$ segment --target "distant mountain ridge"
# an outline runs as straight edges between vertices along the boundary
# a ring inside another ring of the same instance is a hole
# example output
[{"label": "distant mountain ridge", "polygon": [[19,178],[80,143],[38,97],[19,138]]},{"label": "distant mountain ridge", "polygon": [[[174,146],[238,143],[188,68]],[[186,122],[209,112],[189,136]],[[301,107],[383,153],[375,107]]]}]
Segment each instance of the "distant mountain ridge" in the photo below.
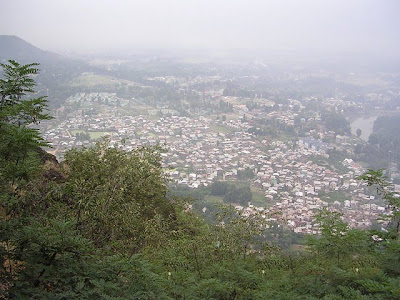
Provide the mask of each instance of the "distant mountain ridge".
[{"label": "distant mountain ridge", "polygon": [[0,60],[5,61],[11,59],[24,63],[37,62],[45,63],[46,62],[53,62],[65,59],[62,56],[53,52],[45,51],[14,35],[0,35]]},{"label": "distant mountain ridge", "polygon": [[93,71],[93,69],[81,60],[69,58],[49,51],[45,51],[16,36],[10,35],[0,35],[0,62],[5,63],[9,60],[14,60],[21,64],[38,63],[40,71],[36,79],[38,86],[38,91],[42,94],[47,94],[49,98],[49,105],[59,107],[66,99],[77,91],[68,87],[68,82],[83,72]]}]

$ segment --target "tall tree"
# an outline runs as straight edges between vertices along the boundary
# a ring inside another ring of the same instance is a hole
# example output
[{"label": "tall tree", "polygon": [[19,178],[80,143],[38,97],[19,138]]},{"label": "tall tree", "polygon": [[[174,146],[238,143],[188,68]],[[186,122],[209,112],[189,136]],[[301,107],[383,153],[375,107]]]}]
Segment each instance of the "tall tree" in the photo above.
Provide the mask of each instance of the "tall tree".
[{"label": "tall tree", "polygon": [[47,101],[45,97],[39,97],[29,98],[34,92],[35,82],[30,76],[38,73],[37,64],[33,64],[21,65],[14,61],[10,60],[8,64],[0,64],[4,73],[4,79],[0,79],[0,181],[3,189],[10,191],[9,187],[15,191],[7,196],[15,195],[21,183],[16,182],[22,179],[27,180],[33,175],[37,165],[35,161],[38,148],[47,145],[36,128],[31,127],[31,125],[37,124],[41,121],[50,119],[47,109]]},{"label": "tall tree", "polygon": [[356,131],[356,134],[359,139],[362,133],[361,129],[359,127]]},{"label": "tall tree", "polygon": [[3,70],[3,79],[0,79],[0,226],[0,245],[3,263],[0,277],[6,281],[2,284],[6,287],[16,274],[18,245],[15,241],[19,238],[17,234],[25,222],[24,215],[29,204],[25,195],[30,188],[30,181],[39,171],[39,159],[38,155],[41,146],[48,145],[42,138],[38,130],[31,126],[51,117],[46,113],[47,105],[46,97],[36,97],[30,98],[34,93],[35,82],[30,76],[38,74],[37,63],[22,65],[10,59],[7,64],[0,64]]}]

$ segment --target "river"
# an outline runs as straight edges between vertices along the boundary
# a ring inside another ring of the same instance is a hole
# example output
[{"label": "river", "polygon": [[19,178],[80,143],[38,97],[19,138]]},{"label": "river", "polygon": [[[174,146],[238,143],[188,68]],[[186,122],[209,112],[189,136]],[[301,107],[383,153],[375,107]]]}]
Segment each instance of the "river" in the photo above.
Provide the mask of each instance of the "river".
[{"label": "river", "polygon": [[370,116],[366,117],[361,117],[356,119],[352,122],[350,123],[352,135],[356,135],[356,133],[357,129],[361,129],[361,134],[360,138],[364,140],[364,141],[368,141],[368,139],[373,130],[373,125],[378,116]]}]

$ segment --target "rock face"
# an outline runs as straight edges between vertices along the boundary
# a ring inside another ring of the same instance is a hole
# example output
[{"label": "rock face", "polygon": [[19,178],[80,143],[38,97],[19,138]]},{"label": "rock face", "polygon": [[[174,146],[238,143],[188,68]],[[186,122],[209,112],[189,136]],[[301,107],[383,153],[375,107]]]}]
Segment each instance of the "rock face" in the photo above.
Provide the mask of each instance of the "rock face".
[{"label": "rock face", "polygon": [[38,148],[37,151],[39,157],[42,163],[51,162],[58,165],[59,163],[55,156],[47,152],[41,148]]},{"label": "rock face", "polygon": [[43,163],[45,172],[44,172],[43,176],[49,181],[53,181],[53,180],[57,181],[65,179],[65,175],[62,173],[60,164],[54,155],[51,154],[47,152],[41,148],[38,148],[37,151],[40,161]]}]

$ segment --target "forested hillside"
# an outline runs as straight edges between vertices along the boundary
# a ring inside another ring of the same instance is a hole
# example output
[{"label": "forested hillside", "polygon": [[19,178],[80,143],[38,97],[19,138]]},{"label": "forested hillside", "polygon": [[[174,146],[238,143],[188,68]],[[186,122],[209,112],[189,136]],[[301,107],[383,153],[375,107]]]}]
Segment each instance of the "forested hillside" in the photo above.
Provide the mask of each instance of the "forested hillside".
[{"label": "forested hillside", "polygon": [[398,150],[400,147],[400,115],[394,115],[392,116],[382,117],[378,117],[374,124],[373,132],[369,138],[369,142],[374,145],[377,145],[383,151],[387,151],[390,155],[389,159],[393,162],[400,163],[400,154]]},{"label": "forested hillside", "polygon": [[[229,206],[221,207],[216,216],[217,224],[208,223],[190,209],[190,199],[168,196],[167,181],[161,167],[161,153],[166,150],[156,147],[147,147],[125,152],[103,140],[94,147],[68,151],[62,164],[40,149],[47,144],[33,125],[48,118],[46,98],[35,96],[35,81],[30,77],[38,72],[36,64],[23,65],[10,61],[2,66],[4,74],[0,84],[0,299],[400,299],[400,246],[399,197],[392,190],[380,171],[370,171],[360,179],[375,187],[392,210],[382,224],[385,230],[374,231],[350,229],[337,212],[321,210],[316,218],[322,234],[306,238],[305,247],[292,252],[282,250],[275,244],[269,230],[269,221],[256,214],[245,216]],[[231,196],[239,191],[230,187]],[[215,186],[214,193],[223,193]]]}]

